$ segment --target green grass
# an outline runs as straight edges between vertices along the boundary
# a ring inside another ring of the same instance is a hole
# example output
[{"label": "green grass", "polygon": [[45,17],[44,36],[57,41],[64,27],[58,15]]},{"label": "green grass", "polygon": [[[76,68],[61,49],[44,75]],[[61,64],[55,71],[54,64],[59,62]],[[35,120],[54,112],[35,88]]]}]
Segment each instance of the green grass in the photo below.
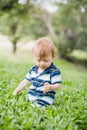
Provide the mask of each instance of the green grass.
[{"label": "green grass", "polygon": [[85,69],[80,66],[76,66],[63,60],[57,60],[57,59],[54,61],[57,66],[61,69],[63,82],[62,85],[61,89],[57,91],[56,99],[54,103],[54,105],[46,107],[39,108],[37,107],[32,107],[27,101],[27,95],[28,87],[17,96],[19,97],[13,97],[12,93],[16,87],[17,87],[20,82],[20,81],[24,79],[26,74],[30,68],[31,68],[34,63],[33,62],[32,57],[24,56],[24,54],[19,56],[9,55],[5,55],[4,57],[2,53],[1,55],[0,60],[0,130],[87,130],[87,70]]},{"label": "green grass", "polygon": [[72,52],[72,56],[74,56],[78,58],[79,59],[83,60],[87,60],[87,51],[75,50]]},{"label": "green grass", "polygon": [[68,57],[71,61],[78,64],[82,64],[83,65],[87,68],[87,51],[75,50],[68,56]]}]

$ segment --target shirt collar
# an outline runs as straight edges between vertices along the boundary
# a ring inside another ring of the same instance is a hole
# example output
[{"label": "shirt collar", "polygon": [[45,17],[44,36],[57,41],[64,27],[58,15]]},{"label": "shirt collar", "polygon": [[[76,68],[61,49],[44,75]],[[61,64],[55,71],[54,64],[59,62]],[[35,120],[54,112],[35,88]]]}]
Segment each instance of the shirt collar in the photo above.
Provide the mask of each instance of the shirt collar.
[{"label": "shirt collar", "polygon": [[[42,74],[48,72],[52,67],[53,69],[53,63],[51,63],[51,65],[40,74]],[[37,73],[38,66],[36,64],[33,70]]]}]

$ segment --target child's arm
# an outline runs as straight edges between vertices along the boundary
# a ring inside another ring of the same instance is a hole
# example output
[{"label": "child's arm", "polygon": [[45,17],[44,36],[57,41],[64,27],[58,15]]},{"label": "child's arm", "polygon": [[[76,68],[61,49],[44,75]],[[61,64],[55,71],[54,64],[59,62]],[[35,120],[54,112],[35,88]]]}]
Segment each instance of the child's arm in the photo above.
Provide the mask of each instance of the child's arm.
[{"label": "child's arm", "polygon": [[25,88],[28,83],[29,85],[29,81],[25,79],[24,79],[14,91],[13,94],[15,96],[24,88]]},{"label": "child's arm", "polygon": [[49,91],[50,90],[56,90],[60,88],[61,86],[61,84],[60,83],[54,84],[45,83],[44,85],[44,89],[43,90],[45,93]]}]

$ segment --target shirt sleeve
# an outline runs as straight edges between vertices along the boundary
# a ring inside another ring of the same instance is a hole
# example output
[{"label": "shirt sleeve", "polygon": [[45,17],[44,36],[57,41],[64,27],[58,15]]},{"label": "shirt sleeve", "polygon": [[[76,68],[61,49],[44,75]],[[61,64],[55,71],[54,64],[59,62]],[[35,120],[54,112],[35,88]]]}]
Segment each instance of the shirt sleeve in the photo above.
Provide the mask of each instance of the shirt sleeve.
[{"label": "shirt sleeve", "polygon": [[60,70],[54,70],[51,75],[51,82],[52,84],[61,83],[62,81],[61,73]]},{"label": "shirt sleeve", "polygon": [[25,77],[25,79],[28,79],[26,80],[31,81],[31,77],[30,72],[28,72]]}]

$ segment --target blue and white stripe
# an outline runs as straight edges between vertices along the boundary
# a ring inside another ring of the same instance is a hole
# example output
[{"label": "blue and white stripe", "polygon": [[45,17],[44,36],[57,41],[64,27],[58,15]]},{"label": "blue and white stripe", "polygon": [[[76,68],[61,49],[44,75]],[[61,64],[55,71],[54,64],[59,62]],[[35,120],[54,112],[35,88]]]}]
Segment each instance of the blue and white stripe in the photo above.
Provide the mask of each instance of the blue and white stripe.
[{"label": "blue and white stripe", "polygon": [[55,93],[54,89],[53,91],[50,91],[46,93],[44,93],[42,87],[43,89],[44,83],[45,83],[47,82],[51,84],[61,83],[62,81],[61,77],[61,73],[59,69],[52,63],[50,67],[43,71],[42,73],[38,74],[37,71],[38,67],[36,66],[32,67],[32,68],[28,73],[25,78],[30,81],[32,85],[31,84],[30,89],[28,94],[28,98],[30,102],[34,101],[37,105],[38,103],[38,106],[50,105],[53,104],[54,99],[56,91]]}]

